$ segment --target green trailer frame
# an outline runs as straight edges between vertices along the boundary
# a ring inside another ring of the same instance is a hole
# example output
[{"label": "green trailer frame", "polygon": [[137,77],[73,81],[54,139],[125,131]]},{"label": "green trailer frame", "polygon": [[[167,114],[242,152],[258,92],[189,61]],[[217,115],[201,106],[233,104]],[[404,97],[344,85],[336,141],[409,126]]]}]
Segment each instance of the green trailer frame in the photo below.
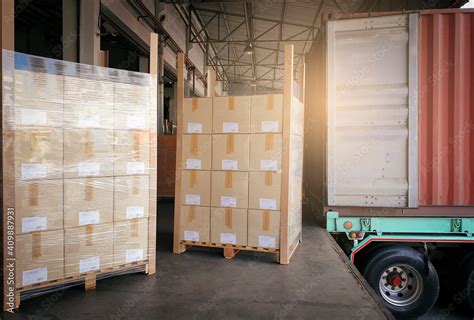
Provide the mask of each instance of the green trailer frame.
[{"label": "green trailer frame", "polygon": [[474,243],[474,218],[446,217],[344,217],[340,217],[337,211],[327,211],[327,230],[331,233],[345,233],[349,240],[352,240],[354,245],[351,250],[350,259],[354,264],[355,255],[373,242],[388,242],[445,243]]}]

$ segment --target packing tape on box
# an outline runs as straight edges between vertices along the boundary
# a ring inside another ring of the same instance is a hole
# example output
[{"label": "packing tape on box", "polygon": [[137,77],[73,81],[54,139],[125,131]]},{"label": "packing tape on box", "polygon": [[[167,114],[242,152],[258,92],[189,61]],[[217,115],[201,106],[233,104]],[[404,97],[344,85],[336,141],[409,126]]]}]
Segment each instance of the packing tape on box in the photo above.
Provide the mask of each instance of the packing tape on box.
[{"label": "packing tape on box", "polygon": [[229,96],[228,99],[228,110],[234,110],[235,108],[235,96]]},{"label": "packing tape on box", "polygon": [[226,140],[227,138],[226,145],[226,154],[230,154],[234,153],[234,134],[227,134]]},{"label": "packing tape on box", "polygon": [[272,111],[274,107],[274,95],[268,95],[267,98],[267,102],[266,109],[270,111]]},{"label": "packing tape on box", "polygon": [[192,98],[192,112],[196,111],[198,108],[198,99],[196,98]]},{"label": "packing tape on box", "polygon": [[263,216],[262,227],[263,231],[268,232],[270,228],[270,211],[266,210],[263,212]]},{"label": "packing tape on box", "polygon": [[225,208],[225,225],[228,229],[232,229],[233,225],[232,216],[232,209],[230,208]]},{"label": "packing tape on box", "polygon": [[225,177],[224,182],[225,188],[232,188],[233,186],[233,172],[229,171],[226,171],[225,173]]},{"label": "packing tape on box", "polygon": [[93,244],[93,240],[94,226],[91,224],[87,225],[86,225],[85,229],[86,231],[86,235],[85,246],[92,246]]},{"label": "packing tape on box", "polygon": [[273,134],[265,134],[265,151],[268,151],[273,149]]},{"label": "packing tape on box", "polygon": [[189,224],[190,223],[195,219],[196,213],[196,207],[194,206],[190,206],[189,208],[187,220]]},{"label": "packing tape on box", "polygon": [[133,176],[132,179],[132,193],[133,195],[137,195],[140,194],[140,176]]},{"label": "packing tape on box", "polygon": [[190,153],[193,155],[197,155],[198,153],[198,145],[199,147],[198,135],[194,134],[191,135]]},{"label": "packing tape on box", "polygon": [[190,177],[189,186],[190,188],[194,187],[197,183],[197,171],[193,170],[191,170],[190,173]]},{"label": "packing tape on box", "polygon": [[130,222],[130,237],[137,238],[139,235],[139,218],[132,218]]},{"label": "packing tape on box", "polygon": [[273,173],[269,171],[265,172],[265,186],[270,187],[272,186],[273,182]]},{"label": "packing tape on box", "polygon": [[141,139],[141,132],[135,132],[134,135],[133,153],[134,157],[133,157],[135,161],[139,161],[141,158]]},{"label": "packing tape on box", "polygon": [[85,201],[92,201],[94,197],[94,189],[93,191],[94,186],[94,182],[92,178],[85,178],[84,198]]},{"label": "packing tape on box", "polygon": [[33,182],[29,184],[28,199],[29,206],[35,207],[33,206],[38,206],[39,200],[38,202],[39,192],[39,184],[35,182]]},{"label": "packing tape on box", "polygon": [[91,129],[87,129],[85,133],[84,153],[86,158],[86,159],[90,159],[94,157],[94,148],[93,133]]},{"label": "packing tape on box", "polygon": [[32,259],[39,259],[42,255],[41,236],[41,232],[33,232],[32,235]]}]

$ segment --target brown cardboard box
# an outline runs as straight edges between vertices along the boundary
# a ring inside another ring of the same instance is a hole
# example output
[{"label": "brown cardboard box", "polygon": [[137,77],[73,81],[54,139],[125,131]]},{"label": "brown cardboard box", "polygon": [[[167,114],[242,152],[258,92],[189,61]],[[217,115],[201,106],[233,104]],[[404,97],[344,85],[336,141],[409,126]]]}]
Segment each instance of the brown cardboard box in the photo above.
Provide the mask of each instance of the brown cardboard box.
[{"label": "brown cardboard box", "polygon": [[251,133],[261,133],[276,132],[281,133],[283,128],[283,95],[279,94],[273,95],[259,95],[251,96],[250,100],[251,110]]},{"label": "brown cardboard box", "polygon": [[114,266],[122,265],[139,261],[143,261],[148,259],[148,218],[143,218],[141,219],[135,218],[130,220],[117,222],[114,225]]},{"label": "brown cardboard box", "polygon": [[148,174],[149,170],[149,150],[150,146],[149,141],[149,132],[117,130],[115,131],[114,150],[114,154],[113,158],[114,162],[114,176],[123,175],[129,175]]},{"label": "brown cardboard box", "polygon": [[25,128],[15,130],[15,171],[16,180],[21,181],[41,179],[61,179],[63,176],[63,133],[62,129],[44,128],[35,127],[37,128]]},{"label": "brown cardboard box", "polygon": [[281,172],[282,146],[282,134],[252,134],[250,137],[250,171],[274,171]]},{"label": "brown cardboard box", "polygon": [[153,94],[149,91],[153,89],[146,85],[123,83],[115,82],[115,98],[114,119],[115,129],[122,130],[147,130],[151,127],[155,127],[156,120],[155,116],[156,112],[156,102],[152,101]]},{"label": "brown cardboard box", "polygon": [[213,133],[250,133],[250,96],[230,96],[228,97],[213,97]]},{"label": "brown cardboard box", "polygon": [[212,174],[211,207],[217,207],[248,208],[248,172],[218,171],[213,171]]},{"label": "brown cardboard box", "polygon": [[197,134],[208,134],[212,133],[212,123],[213,103],[212,98],[185,98],[183,108],[183,133],[186,134],[196,133]]},{"label": "brown cardboard box", "polygon": [[243,245],[243,246],[247,245],[247,209],[221,208],[211,208],[211,242],[214,243],[226,244]]},{"label": "brown cardboard box", "polygon": [[211,170],[212,146],[212,140],[211,135],[203,135],[193,134],[189,135],[185,134],[187,135],[183,135],[183,144],[182,149],[183,155],[182,162],[182,168],[186,169]]},{"label": "brown cardboard box", "polygon": [[212,170],[219,170],[248,171],[249,169],[249,140],[250,136],[246,134],[216,134],[212,136]]},{"label": "brown cardboard box", "polygon": [[59,229],[63,229],[63,180],[39,180],[33,181],[17,182],[15,188],[15,206],[16,234]]},{"label": "brown cardboard box", "polygon": [[51,280],[64,278],[64,230],[54,230],[52,231],[34,232],[32,233],[17,235],[15,244],[16,260],[16,287],[28,286],[33,284]]},{"label": "brown cardboard box", "polygon": [[181,190],[182,204],[187,205],[210,206],[211,180],[211,171],[189,170],[181,170]]},{"label": "brown cardboard box", "polygon": [[114,135],[112,130],[86,129],[64,129],[64,177],[69,178],[103,176],[113,176],[113,145]]},{"label": "brown cardboard box", "polygon": [[113,178],[79,178],[75,179],[68,179],[64,180],[64,228],[72,228],[92,224],[98,224],[109,223],[113,221]]},{"label": "brown cardboard box", "polygon": [[113,223],[89,225],[86,226],[68,229],[65,229],[65,246],[64,250],[65,254],[65,277],[91,272],[96,272],[113,266]]},{"label": "brown cardboard box", "polygon": [[269,172],[249,172],[249,209],[275,210],[280,210],[281,181],[281,173]]},{"label": "brown cardboard box", "polygon": [[189,241],[206,242],[210,242],[210,207],[186,206],[181,206],[180,229],[180,239]]},{"label": "brown cardboard box", "polygon": [[149,176],[137,175],[139,176],[130,176],[114,177],[114,221],[118,221],[138,218],[149,217],[149,195],[150,191],[149,186]]},{"label": "brown cardboard box", "polygon": [[280,211],[256,210],[248,210],[248,246],[270,248],[279,248],[280,228]]}]

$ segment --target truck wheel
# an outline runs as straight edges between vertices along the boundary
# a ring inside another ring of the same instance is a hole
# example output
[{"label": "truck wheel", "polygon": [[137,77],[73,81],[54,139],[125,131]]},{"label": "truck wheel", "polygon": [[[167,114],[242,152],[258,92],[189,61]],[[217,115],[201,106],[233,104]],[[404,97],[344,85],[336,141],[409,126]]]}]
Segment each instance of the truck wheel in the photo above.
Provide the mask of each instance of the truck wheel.
[{"label": "truck wheel", "polygon": [[468,280],[467,286],[468,294],[468,300],[472,311],[474,314],[474,271],[473,269],[470,273]]},{"label": "truck wheel", "polygon": [[436,302],[440,290],[439,279],[436,270],[430,261],[425,261],[424,256],[420,253],[412,248],[399,246],[392,246],[383,248],[372,256],[364,272],[364,276],[375,292],[382,297],[386,305],[397,318],[413,318],[421,316],[430,310]]}]

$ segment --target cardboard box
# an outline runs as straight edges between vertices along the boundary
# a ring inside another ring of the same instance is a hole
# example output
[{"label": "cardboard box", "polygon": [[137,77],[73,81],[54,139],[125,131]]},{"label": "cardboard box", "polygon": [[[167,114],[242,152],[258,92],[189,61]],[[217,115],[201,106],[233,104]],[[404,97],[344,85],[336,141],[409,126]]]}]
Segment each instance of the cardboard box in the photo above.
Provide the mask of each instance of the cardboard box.
[{"label": "cardboard box", "polygon": [[189,134],[193,133],[198,134],[212,134],[212,122],[213,106],[213,102],[212,98],[185,98],[183,108],[183,134]]},{"label": "cardboard box", "polygon": [[279,94],[272,95],[256,95],[250,97],[251,113],[251,133],[267,133],[271,132],[276,133],[281,133],[283,128],[283,95]]},{"label": "cardboard box", "polygon": [[39,180],[33,181],[17,182],[15,186],[15,208],[16,230],[17,234],[59,229],[63,229],[63,180]]},{"label": "cardboard box", "polygon": [[[115,82],[115,98],[114,119],[115,129],[122,130],[147,130],[151,127],[155,127],[157,126],[152,124],[156,123],[156,102],[152,101],[152,97],[156,97],[156,95],[153,96],[151,92],[152,88],[147,85],[138,83],[137,84],[121,83]],[[137,82],[142,80],[137,77]]]},{"label": "cardboard box", "polygon": [[212,135],[204,135],[192,134],[190,135],[183,135],[182,158],[182,169],[211,170],[212,148]]},{"label": "cardboard box", "polygon": [[17,181],[22,181],[42,179],[61,179],[63,176],[63,133],[62,129],[46,128],[38,128],[25,128],[15,130],[15,175]]},{"label": "cardboard box", "polygon": [[23,287],[46,281],[64,278],[64,230],[52,230],[54,231],[35,232],[16,236],[15,250],[16,256],[16,287]]},{"label": "cardboard box", "polygon": [[113,223],[106,224],[90,225],[69,229],[65,229],[65,265],[64,272],[66,277],[79,274],[102,271],[113,266]]},{"label": "cardboard box", "polygon": [[117,266],[141,261],[148,260],[148,219],[144,218],[140,219],[136,218],[131,220],[116,222],[114,225],[114,265]]},{"label": "cardboard box", "polygon": [[212,136],[212,170],[219,170],[248,171],[249,169],[249,140],[250,136],[246,134],[216,134]]},{"label": "cardboard box", "polygon": [[114,134],[112,130],[86,129],[64,129],[64,178],[108,176],[113,176],[113,164],[114,152],[113,148]]},{"label": "cardboard box", "polygon": [[214,171],[212,173],[211,207],[215,207],[248,208],[248,172]]},{"label": "cardboard box", "polygon": [[213,97],[213,133],[250,133],[250,96],[230,96],[228,97]]},{"label": "cardboard box", "polygon": [[109,81],[88,79],[70,76],[64,76],[64,128],[89,128],[114,129],[114,83]]},{"label": "cardboard box", "polygon": [[114,175],[131,175],[148,174],[149,170],[149,153],[150,149],[149,136],[149,132],[118,130],[115,131],[114,152],[113,158],[114,162]]},{"label": "cardboard box", "polygon": [[180,229],[180,239],[189,241],[206,242],[210,242],[210,207],[186,206],[181,206]]},{"label": "cardboard box", "polygon": [[249,209],[275,210],[280,210],[281,182],[281,173],[269,172],[249,172]]},{"label": "cardboard box", "polygon": [[227,244],[242,245],[247,245],[247,209],[221,208],[211,208],[211,243]]},{"label": "cardboard box", "polygon": [[272,171],[281,172],[281,162],[283,149],[282,148],[282,134],[270,134],[252,134],[250,137],[250,171]]},{"label": "cardboard box", "polygon": [[64,180],[64,228],[71,228],[93,224],[98,224],[109,223],[113,221],[113,193],[114,187],[113,178],[79,178],[75,179],[68,179]]},{"label": "cardboard box", "polygon": [[181,170],[181,197],[182,199],[181,204],[185,205],[210,206],[211,180],[211,171],[187,170]]},{"label": "cardboard box", "polygon": [[149,185],[149,176],[130,176],[114,177],[114,221],[118,221],[131,219],[149,217],[149,196],[150,192]]},{"label": "cardboard box", "polygon": [[279,249],[280,240],[280,211],[256,210],[248,210],[248,245],[253,247],[274,248]]}]

